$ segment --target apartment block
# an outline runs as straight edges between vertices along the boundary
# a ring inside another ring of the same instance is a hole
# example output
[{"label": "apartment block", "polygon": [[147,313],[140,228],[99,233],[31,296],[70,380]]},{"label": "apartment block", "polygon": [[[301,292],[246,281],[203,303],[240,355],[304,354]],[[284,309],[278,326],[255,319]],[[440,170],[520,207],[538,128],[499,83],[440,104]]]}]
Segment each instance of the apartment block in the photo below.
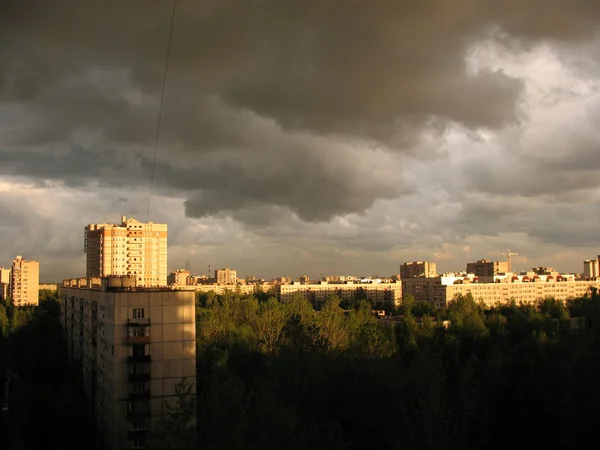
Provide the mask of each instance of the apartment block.
[{"label": "apartment block", "polygon": [[464,295],[471,294],[476,301],[482,301],[486,306],[507,303],[514,299],[517,303],[532,304],[549,297],[553,298],[559,301],[565,301],[569,299],[584,296],[591,287],[600,288],[600,281],[567,281],[553,280],[523,281],[522,279],[504,283],[469,283],[463,284],[441,285],[435,288],[433,303],[438,307],[445,307],[458,295]]},{"label": "apartment block", "polygon": [[589,279],[587,280],[595,279],[599,277],[599,272],[598,261],[599,260],[596,259],[592,260],[588,260],[584,261],[583,265],[584,267],[583,274],[584,272],[584,278]]},{"label": "apartment block", "polygon": [[413,262],[406,262],[400,266],[400,279],[406,279],[421,277],[437,277],[437,268],[436,263],[424,261],[415,261]]},{"label": "apartment block", "polygon": [[3,301],[7,301],[9,298],[9,284],[7,283],[0,283],[0,300]]},{"label": "apartment block", "polygon": [[75,367],[80,367],[90,414],[103,434],[110,450],[143,449],[148,432],[165,419],[166,404],[175,405],[175,387],[184,377],[193,387],[194,396],[196,379],[195,304],[194,293],[165,287],[137,287],[135,277],[110,277],[65,280],[60,288],[61,318],[70,359]]},{"label": "apartment block", "polygon": [[233,285],[237,284],[237,271],[227,268],[215,270],[215,280],[217,284],[228,285]]},{"label": "apartment block", "polygon": [[229,285],[212,284],[202,284],[181,286],[177,286],[177,289],[195,292],[206,293],[213,292],[219,295],[224,295],[230,293],[245,295],[253,295],[259,292],[266,292],[268,293],[273,292],[274,285],[266,283],[245,284]]},{"label": "apartment block", "polygon": [[11,273],[11,268],[0,268],[0,300],[6,301],[9,297],[9,289]]},{"label": "apartment block", "polygon": [[13,263],[11,270],[8,294],[12,300],[13,304],[17,306],[32,305],[39,305],[39,261],[28,261],[23,259],[22,256],[17,256]]},{"label": "apartment block", "polygon": [[40,283],[39,286],[39,291],[44,290],[56,292],[58,289],[58,284],[56,283]]},{"label": "apartment block", "polygon": [[188,284],[188,279],[190,276],[190,271],[183,269],[178,269],[169,273],[169,277],[168,275],[167,281],[168,285],[173,286],[184,286]]},{"label": "apartment block", "polygon": [[354,301],[364,298],[374,303],[385,304],[395,307],[400,305],[402,297],[402,282],[398,281],[391,283],[355,283],[351,282],[331,284],[327,282],[311,283],[305,283],[295,282],[291,284],[279,284],[274,286],[274,291],[278,299],[283,302],[292,300],[296,295],[300,294],[313,303],[324,302],[330,295],[336,295],[343,301]]},{"label": "apartment block", "polygon": [[143,223],[133,218],[123,216],[121,224],[91,224],[85,227],[85,233],[84,246],[86,254],[86,277],[129,276],[135,277],[138,286],[167,286],[167,224]]},{"label": "apartment block", "polygon": [[473,263],[467,263],[467,272],[479,277],[493,276],[500,273],[504,273],[509,272],[509,263],[504,261],[490,261],[483,259],[477,261]]}]

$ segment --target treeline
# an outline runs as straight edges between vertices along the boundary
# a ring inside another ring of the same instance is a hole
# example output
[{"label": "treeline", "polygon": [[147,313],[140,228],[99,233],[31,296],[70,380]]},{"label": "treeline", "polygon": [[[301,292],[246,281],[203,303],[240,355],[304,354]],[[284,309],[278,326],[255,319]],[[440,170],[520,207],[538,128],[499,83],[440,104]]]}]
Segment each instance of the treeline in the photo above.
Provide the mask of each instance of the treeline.
[{"label": "treeline", "polygon": [[32,449],[78,448],[83,445],[93,450],[97,441],[94,426],[87,418],[80,381],[68,363],[59,315],[60,311],[56,293],[48,291],[40,294],[40,306],[14,307],[11,302],[0,303],[0,379],[11,378],[10,397],[10,412],[1,423],[0,435],[4,449]]},{"label": "treeline", "polygon": [[[594,291],[587,296],[564,304],[548,298],[536,306],[511,304],[486,310],[469,296],[457,298],[448,308],[440,311],[407,298],[398,312],[402,321],[382,321],[372,316],[372,306],[363,300],[352,311],[345,311],[334,296],[316,308],[301,297],[284,304],[272,299],[227,295],[199,294],[197,307],[199,448],[208,449],[372,449],[490,449],[512,447],[578,448],[600,422],[594,411],[600,400],[600,333],[600,295]],[[584,322],[572,321],[571,317],[582,317]]]}]

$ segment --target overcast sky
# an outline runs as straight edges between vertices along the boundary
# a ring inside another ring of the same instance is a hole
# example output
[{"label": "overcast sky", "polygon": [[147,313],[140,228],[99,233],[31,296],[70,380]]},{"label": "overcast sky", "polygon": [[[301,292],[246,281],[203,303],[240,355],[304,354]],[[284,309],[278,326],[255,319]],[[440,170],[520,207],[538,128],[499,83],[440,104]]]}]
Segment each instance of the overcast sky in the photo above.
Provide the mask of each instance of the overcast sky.
[{"label": "overcast sky", "polygon": [[[463,270],[467,261],[505,258],[493,252],[516,251],[514,269],[548,265],[563,271],[582,271],[582,261],[600,254],[600,1],[596,0],[178,0],[149,219],[169,224],[169,269],[187,267],[197,274],[221,267],[237,268],[240,276],[347,274],[395,274],[401,262],[419,259],[437,262],[439,270]],[[145,221],[172,4],[169,0],[3,0],[0,7],[0,266],[9,266],[15,254],[40,261],[43,282],[84,275],[83,230],[87,223],[119,220],[122,214]]]}]

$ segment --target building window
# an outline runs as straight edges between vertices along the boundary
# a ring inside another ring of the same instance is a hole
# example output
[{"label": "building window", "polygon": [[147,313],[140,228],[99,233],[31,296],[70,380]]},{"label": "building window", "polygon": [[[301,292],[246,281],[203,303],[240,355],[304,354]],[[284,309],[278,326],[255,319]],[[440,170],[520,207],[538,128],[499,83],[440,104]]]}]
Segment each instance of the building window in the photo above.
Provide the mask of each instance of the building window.
[{"label": "building window", "polygon": [[134,308],[133,311],[133,319],[143,319],[145,315],[145,311],[144,308]]},{"label": "building window", "polygon": [[145,375],[150,374],[150,364],[135,364],[131,366],[130,373],[134,375]]},{"label": "building window", "polygon": [[131,336],[136,337],[140,337],[147,336],[145,327],[133,327],[131,331]]}]

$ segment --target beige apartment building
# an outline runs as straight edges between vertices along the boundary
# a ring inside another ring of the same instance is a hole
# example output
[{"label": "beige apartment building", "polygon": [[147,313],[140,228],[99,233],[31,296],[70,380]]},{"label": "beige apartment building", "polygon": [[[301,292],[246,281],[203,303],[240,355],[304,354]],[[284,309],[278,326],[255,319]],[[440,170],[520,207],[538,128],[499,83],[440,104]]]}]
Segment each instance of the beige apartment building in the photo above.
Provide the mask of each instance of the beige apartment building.
[{"label": "beige apartment building", "polygon": [[313,303],[325,301],[330,295],[336,295],[343,301],[355,301],[361,298],[364,298],[374,303],[387,304],[392,307],[396,307],[400,305],[402,297],[402,282],[397,281],[392,283],[357,283],[351,282],[330,284],[329,282],[307,283],[303,284],[299,282],[295,282],[291,284],[279,284],[274,286],[274,291],[278,299],[283,302],[292,300],[296,295],[300,294]]},{"label": "beige apartment building", "polygon": [[403,280],[403,296],[412,295],[418,301],[429,302],[440,308],[446,307],[457,295],[464,295],[471,294],[476,301],[482,301],[488,306],[493,306],[498,303],[507,303],[514,299],[518,303],[534,303],[547,297],[552,297],[560,301],[585,295],[591,287],[600,287],[600,281],[590,281],[576,280],[573,275],[536,275],[534,271],[526,274],[517,275],[511,272],[502,275],[498,274],[491,277],[478,277],[473,274],[446,274],[435,278],[423,279]]},{"label": "beige apartment building", "polygon": [[583,273],[585,278],[589,280],[598,278],[599,276],[599,270],[598,261],[599,260],[596,259],[592,260],[588,260],[584,261],[583,265],[584,267]]},{"label": "beige apartment building", "polygon": [[490,261],[484,259],[471,263],[467,263],[467,273],[473,274],[478,277],[493,276],[500,273],[505,273],[509,271],[509,263],[504,261]]},{"label": "beige apartment building", "polygon": [[237,271],[227,268],[215,270],[215,280],[217,284],[228,285],[233,285],[237,284]]},{"label": "beige apartment building", "polygon": [[169,273],[167,280],[168,286],[184,286],[188,285],[188,280],[190,277],[190,272],[184,269],[178,269]]},{"label": "beige apartment building", "polygon": [[138,286],[167,286],[167,224],[143,223],[133,218],[128,219],[123,215],[121,224],[91,224],[85,227],[86,277],[129,276],[135,277]]},{"label": "beige apartment building", "polygon": [[180,286],[177,287],[178,289],[195,292],[205,293],[214,292],[218,295],[223,295],[229,293],[234,293],[244,295],[253,295],[260,291],[270,293],[268,292],[273,292],[274,285],[265,283],[228,285],[220,284],[212,284],[203,284]]},{"label": "beige apartment building", "polygon": [[0,268],[0,300],[6,301],[9,297],[9,289],[11,273],[11,268]]},{"label": "beige apartment building", "polygon": [[167,403],[175,406],[175,386],[183,377],[192,384],[194,395],[196,379],[195,303],[194,292],[160,287],[137,287],[134,277],[110,277],[65,280],[60,288],[61,316],[70,359],[75,366],[79,366],[91,414],[104,436],[110,450],[143,449],[147,434],[164,418]]},{"label": "beige apartment building", "polygon": [[22,256],[17,256],[12,265],[8,290],[8,294],[12,300],[14,306],[39,305],[39,261],[28,261],[23,259]]},{"label": "beige apartment building", "polygon": [[552,280],[526,281],[516,280],[512,282],[498,283],[474,283],[443,285],[437,286],[434,292],[433,303],[438,307],[445,307],[458,295],[464,295],[471,294],[476,301],[482,301],[486,306],[490,307],[499,303],[503,304],[514,300],[518,303],[532,304],[549,297],[563,302],[569,299],[584,296],[592,286],[600,289],[600,281],[558,281]]},{"label": "beige apartment building", "polygon": [[421,277],[437,277],[437,268],[436,263],[424,261],[415,261],[413,262],[406,262],[400,266],[400,277],[402,280],[407,279]]},{"label": "beige apartment building", "polygon": [[52,291],[54,292],[58,290],[58,284],[56,283],[41,283],[39,284],[39,288],[40,292],[42,290]]}]

